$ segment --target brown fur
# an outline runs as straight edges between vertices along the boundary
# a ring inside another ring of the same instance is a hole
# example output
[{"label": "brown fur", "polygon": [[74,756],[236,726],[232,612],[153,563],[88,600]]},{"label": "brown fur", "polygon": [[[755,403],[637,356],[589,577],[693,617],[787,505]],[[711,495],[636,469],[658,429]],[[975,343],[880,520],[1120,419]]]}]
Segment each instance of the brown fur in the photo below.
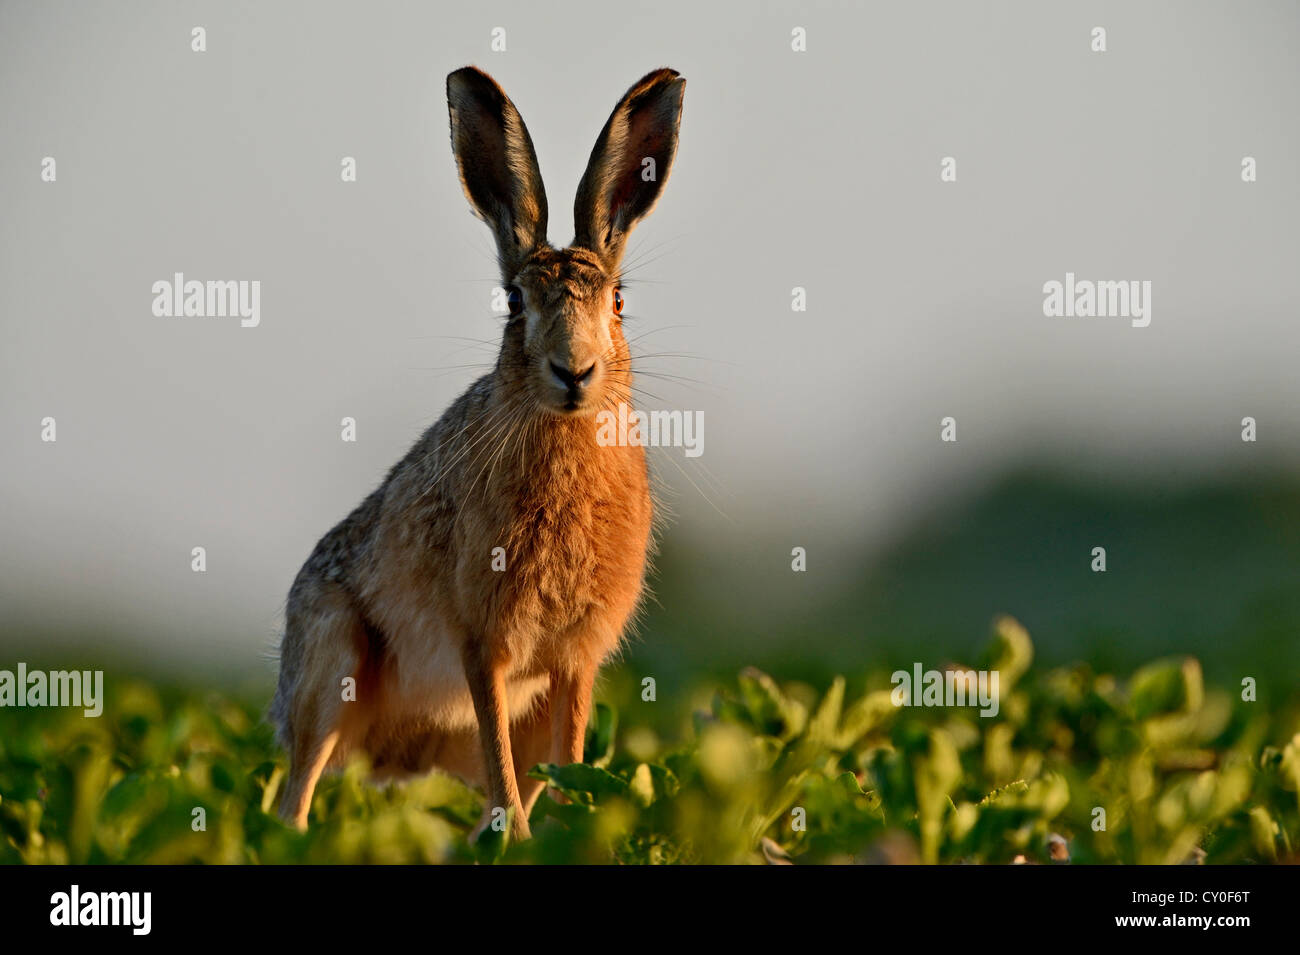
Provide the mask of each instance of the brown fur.
[{"label": "brown fur", "polygon": [[[363,750],[380,774],[421,773],[437,766],[486,787],[488,799],[480,831],[497,807],[515,809],[515,835],[528,835],[527,814],[543,785],[525,775],[536,762],[580,762],[593,681],[599,665],[616,649],[641,597],[651,536],[652,508],[643,449],[597,445],[594,414],[631,400],[630,354],[612,304],[626,232],[651,209],[667,177],[675,150],[684,80],[668,69],[649,74],[624,95],[598,140],[576,202],[578,241],[565,250],[545,242],[547,205],[530,138],[513,104],[487,75],[468,67],[447,78],[453,147],[470,207],[494,229],[504,282],[519,289],[525,307],[507,322],[496,368],[473,384],[392,470],[380,487],[320,541],[290,588],[279,681],[271,712],[292,764],[280,812],[304,828],[320,772]],[[658,181],[642,182],[639,158],[656,157]],[[343,702],[341,685],[347,676],[356,680],[356,701]],[[505,551],[505,572],[491,568],[496,547]]]}]

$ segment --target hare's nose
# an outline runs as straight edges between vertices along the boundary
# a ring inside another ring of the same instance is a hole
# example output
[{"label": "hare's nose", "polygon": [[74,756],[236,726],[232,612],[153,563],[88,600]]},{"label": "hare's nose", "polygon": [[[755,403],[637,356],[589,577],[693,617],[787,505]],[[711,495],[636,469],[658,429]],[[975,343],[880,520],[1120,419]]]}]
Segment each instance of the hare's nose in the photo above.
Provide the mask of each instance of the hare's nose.
[{"label": "hare's nose", "polygon": [[583,371],[576,372],[564,365],[558,363],[553,359],[549,359],[549,366],[552,373],[566,389],[571,392],[582,389],[590,382],[596,366],[594,362]]}]

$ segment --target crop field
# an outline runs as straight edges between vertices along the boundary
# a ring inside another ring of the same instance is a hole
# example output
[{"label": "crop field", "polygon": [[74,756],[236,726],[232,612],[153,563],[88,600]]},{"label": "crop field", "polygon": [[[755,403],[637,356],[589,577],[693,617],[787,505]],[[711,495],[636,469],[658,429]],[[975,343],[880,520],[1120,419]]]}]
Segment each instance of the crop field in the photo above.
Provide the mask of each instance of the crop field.
[{"label": "crop field", "polygon": [[139,682],[108,682],[104,715],[93,720],[71,710],[0,710],[0,860],[9,863],[769,863],[1266,863],[1295,861],[1300,844],[1300,700],[1244,701],[1240,689],[1207,688],[1194,658],[1159,660],[1120,677],[1078,665],[1039,671],[1028,634],[1010,617],[998,620],[980,665],[1001,674],[1000,705],[996,716],[980,717],[976,708],[896,707],[889,685],[853,687],[842,677],[821,690],[750,669],[717,686],[702,685],[680,704],[647,700],[642,686],[615,673],[601,686],[582,765],[536,767],[567,800],[543,795],[532,813],[532,840],[511,844],[490,829],[473,845],[467,838],[483,807],[480,793],[441,773],[398,783],[371,785],[360,762],[322,781],[306,835],[283,826],[273,811],[286,766],[256,703],[212,693],[179,691]]}]

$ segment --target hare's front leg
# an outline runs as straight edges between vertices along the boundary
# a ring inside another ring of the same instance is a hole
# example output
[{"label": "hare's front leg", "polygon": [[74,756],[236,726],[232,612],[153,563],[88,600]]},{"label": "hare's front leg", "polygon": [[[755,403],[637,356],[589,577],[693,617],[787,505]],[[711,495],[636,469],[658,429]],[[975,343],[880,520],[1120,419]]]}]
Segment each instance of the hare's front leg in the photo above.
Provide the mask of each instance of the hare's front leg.
[{"label": "hare's front leg", "polygon": [[525,818],[529,817],[537,800],[546,787],[546,781],[528,776],[529,771],[538,764],[547,762],[550,748],[551,732],[550,703],[547,694],[542,694],[535,702],[530,712],[511,726],[511,740],[516,781]]},{"label": "hare's front leg", "polygon": [[550,686],[551,728],[551,763],[560,765],[583,762],[585,733],[590,711],[592,692],[597,665],[595,661],[576,662],[568,669],[552,672]]},{"label": "hare's front leg", "polygon": [[483,817],[471,835],[474,840],[491,822],[496,809],[514,808],[514,817],[511,833],[513,838],[527,838],[530,834],[516,779],[510,738],[505,676],[506,666],[504,661],[488,658],[482,647],[471,644],[464,652],[465,673],[476,714],[484,762],[487,798]]}]

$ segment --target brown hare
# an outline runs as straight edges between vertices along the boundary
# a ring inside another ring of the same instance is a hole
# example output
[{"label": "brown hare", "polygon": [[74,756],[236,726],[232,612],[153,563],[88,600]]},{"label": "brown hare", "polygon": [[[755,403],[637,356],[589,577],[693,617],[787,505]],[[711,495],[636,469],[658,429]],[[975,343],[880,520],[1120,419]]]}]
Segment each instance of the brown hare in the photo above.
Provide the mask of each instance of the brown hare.
[{"label": "brown hare", "polygon": [[641,596],[651,539],[652,503],[642,447],[598,445],[594,415],[631,399],[630,353],[621,328],[620,261],[629,232],[653,207],[668,177],[676,149],[685,80],[669,68],[650,72],[625,94],[600,132],[576,194],[574,242],[561,250],[547,243],[547,202],[532,140],[514,104],[488,75],[470,66],[449,74],[446,84],[453,152],[471,210],[493,230],[509,311],[495,368],[459,398],[355,510],[319,541],[289,592],[277,690],[269,712],[292,762],[280,814],[302,830],[307,824],[312,795],[322,771],[340,765],[351,751],[366,752],[377,774],[421,773],[437,766],[484,787],[488,801],[476,834],[503,810],[513,809],[512,835],[528,836],[528,813],[545,784],[526,775],[537,762],[580,762],[595,672],[618,645]]}]

